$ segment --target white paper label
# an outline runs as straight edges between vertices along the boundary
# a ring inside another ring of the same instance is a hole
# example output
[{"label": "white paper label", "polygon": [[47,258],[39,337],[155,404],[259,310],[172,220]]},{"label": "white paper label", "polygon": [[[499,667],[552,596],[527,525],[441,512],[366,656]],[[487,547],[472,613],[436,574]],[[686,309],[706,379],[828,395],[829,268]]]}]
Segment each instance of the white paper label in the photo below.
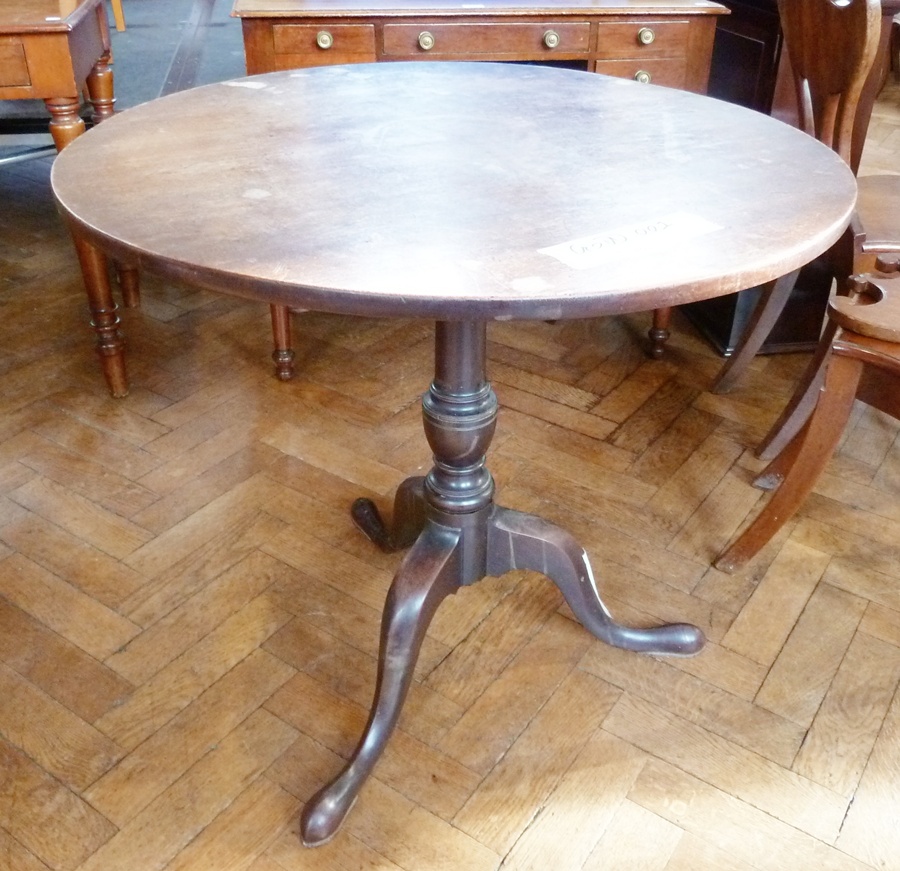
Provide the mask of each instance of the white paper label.
[{"label": "white paper label", "polygon": [[696,215],[685,213],[674,213],[658,218],[616,228],[539,250],[539,252],[553,257],[574,269],[587,269],[620,257],[636,257],[648,255],[670,247],[675,243],[721,230],[722,227]]}]

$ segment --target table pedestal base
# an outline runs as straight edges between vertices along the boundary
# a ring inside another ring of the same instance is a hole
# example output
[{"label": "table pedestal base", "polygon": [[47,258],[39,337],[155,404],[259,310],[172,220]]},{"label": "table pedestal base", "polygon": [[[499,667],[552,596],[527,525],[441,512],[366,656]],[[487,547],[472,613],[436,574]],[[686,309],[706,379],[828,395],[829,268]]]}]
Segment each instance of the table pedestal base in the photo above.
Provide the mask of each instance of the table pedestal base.
[{"label": "table pedestal base", "polygon": [[301,818],[301,836],[305,846],[323,845],[335,835],[391,736],[411,682],[418,653],[429,623],[443,599],[465,585],[518,568],[540,572],[557,585],[576,617],[595,637],[614,646],[645,653],[691,655],[700,651],[705,640],[699,628],[688,624],[672,624],[640,630],[617,623],[601,600],[586,553],[569,533],[541,518],[497,506],[493,500],[493,482],[484,462],[496,421],[498,403],[485,377],[485,326],[482,322],[437,323],[435,378],[423,402],[426,435],[434,452],[435,465],[427,477],[408,478],[397,490],[391,527],[385,525],[372,502],[358,499],[351,510],[355,521],[371,540],[388,552],[409,547],[389,590],[384,610],[375,698],[362,738],[342,772],[308,801]]}]

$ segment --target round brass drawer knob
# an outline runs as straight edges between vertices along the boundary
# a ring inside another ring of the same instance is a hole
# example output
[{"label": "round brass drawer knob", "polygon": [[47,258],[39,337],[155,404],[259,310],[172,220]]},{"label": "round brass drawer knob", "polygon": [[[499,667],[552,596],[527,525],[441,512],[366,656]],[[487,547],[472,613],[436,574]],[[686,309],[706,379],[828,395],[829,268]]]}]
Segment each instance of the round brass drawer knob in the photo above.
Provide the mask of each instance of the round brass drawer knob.
[{"label": "round brass drawer knob", "polygon": [[332,34],[325,30],[321,30],[316,35],[316,43],[319,48],[325,50],[330,49],[333,45],[334,40]]},{"label": "round brass drawer knob", "polygon": [[639,42],[644,45],[651,45],[655,40],[655,33],[650,27],[643,27],[638,32],[637,37]]},{"label": "round brass drawer knob", "polygon": [[424,31],[419,34],[417,42],[421,49],[427,51],[433,48],[435,44],[435,38],[429,31]]},{"label": "round brass drawer knob", "polygon": [[550,49],[553,49],[559,46],[561,40],[559,34],[553,30],[547,30],[543,36],[543,42],[546,47]]},{"label": "round brass drawer knob", "polygon": [[641,83],[646,84],[651,83],[651,74],[644,70],[638,70],[634,75],[634,80]]}]

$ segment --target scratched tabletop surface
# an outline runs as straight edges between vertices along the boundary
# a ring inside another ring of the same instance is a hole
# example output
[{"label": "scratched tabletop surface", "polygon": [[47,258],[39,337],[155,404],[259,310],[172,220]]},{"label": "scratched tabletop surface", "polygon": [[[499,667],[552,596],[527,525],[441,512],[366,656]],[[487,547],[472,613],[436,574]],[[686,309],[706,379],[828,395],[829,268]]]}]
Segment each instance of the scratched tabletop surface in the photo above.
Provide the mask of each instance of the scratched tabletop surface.
[{"label": "scratched tabletop surface", "polygon": [[848,222],[856,197],[855,180],[843,161],[816,140],[768,116],[694,94],[581,72],[520,65],[434,62],[338,66],[274,73],[209,85],[153,101],[115,115],[66,148],[53,165],[52,182],[63,215],[78,234],[112,254],[126,255],[147,268],[237,295],[328,311],[454,319],[563,318],[654,308],[723,294],[770,280],[811,260],[836,240]]}]

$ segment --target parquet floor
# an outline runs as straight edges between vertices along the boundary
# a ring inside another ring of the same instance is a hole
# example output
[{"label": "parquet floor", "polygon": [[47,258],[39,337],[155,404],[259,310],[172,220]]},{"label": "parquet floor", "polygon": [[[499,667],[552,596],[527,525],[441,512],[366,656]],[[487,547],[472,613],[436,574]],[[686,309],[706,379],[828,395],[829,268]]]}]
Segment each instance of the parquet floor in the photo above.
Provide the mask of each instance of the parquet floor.
[{"label": "parquet floor", "polygon": [[[399,731],[338,838],[319,850],[303,850],[296,835],[298,809],[355,745],[373,692],[381,604],[399,558],[380,554],[354,530],[346,511],[351,498],[367,493],[386,506],[398,481],[429,466],[417,405],[432,363],[430,324],[298,315],[299,377],[286,385],[270,376],[268,316],[265,307],[146,278],[142,309],[124,312],[134,390],[120,402],[106,395],[90,345],[79,273],[50,199],[47,160],[0,169],[0,867],[6,871],[204,871],[572,869],[698,871],[900,869],[900,444],[896,422],[859,409],[839,454],[802,512],[747,570],[730,577],[710,569],[710,560],[757,504],[752,449],[785,402],[805,359],[799,356],[760,358],[740,388],[725,398],[705,391],[720,362],[680,319],[666,360],[652,363],[639,350],[647,316],[551,324],[496,324],[490,331],[490,369],[503,411],[490,459],[503,504],[550,517],[571,529],[588,549],[609,605],[623,621],[692,620],[703,627],[711,642],[697,659],[666,660],[623,653],[594,640],[569,617],[555,589],[541,576],[518,572],[465,589],[443,605],[429,634]],[[900,168],[900,88],[893,87],[878,106],[865,171]]]}]

